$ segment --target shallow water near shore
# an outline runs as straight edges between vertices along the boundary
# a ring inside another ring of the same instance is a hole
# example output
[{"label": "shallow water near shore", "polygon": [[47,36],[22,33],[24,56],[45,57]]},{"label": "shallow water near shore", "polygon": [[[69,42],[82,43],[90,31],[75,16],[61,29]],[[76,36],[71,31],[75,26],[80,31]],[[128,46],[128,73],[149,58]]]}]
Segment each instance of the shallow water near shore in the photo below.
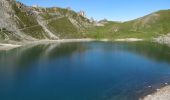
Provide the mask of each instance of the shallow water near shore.
[{"label": "shallow water near shore", "polygon": [[0,100],[137,100],[142,97],[151,93],[158,88],[170,82],[170,48],[164,45],[160,45],[155,43],[140,41],[142,42],[87,42],[65,43],[56,43],[36,45],[30,45],[6,51],[0,51]]}]

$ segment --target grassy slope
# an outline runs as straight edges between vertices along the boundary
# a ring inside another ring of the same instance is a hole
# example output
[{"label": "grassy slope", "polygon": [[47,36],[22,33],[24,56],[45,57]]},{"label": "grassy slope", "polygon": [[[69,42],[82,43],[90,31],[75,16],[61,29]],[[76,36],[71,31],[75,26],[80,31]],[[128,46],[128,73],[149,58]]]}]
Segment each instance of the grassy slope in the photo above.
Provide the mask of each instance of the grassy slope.
[{"label": "grassy slope", "polygon": [[120,23],[112,22],[107,22],[109,23],[105,24],[105,26],[96,26],[88,29],[84,34],[88,37],[100,39],[101,38],[113,38],[115,34],[113,31],[115,26],[116,28],[119,24]]},{"label": "grassy slope", "polygon": [[[31,27],[33,28],[27,28],[33,26],[38,25],[38,23],[35,17],[35,16],[27,14],[27,12],[25,11],[23,11],[17,7],[15,3],[13,4],[13,8],[15,12],[15,13],[18,18],[16,18],[17,20],[18,25],[19,29],[23,29],[23,30],[22,31],[28,35],[29,35],[35,38],[40,39],[44,39],[45,37],[44,33],[45,33],[41,26]],[[22,28],[26,28],[24,29]]]},{"label": "grassy slope", "polygon": [[48,20],[52,19],[54,20],[49,21],[47,25],[49,30],[53,32],[53,33],[58,35],[61,38],[83,38],[84,36],[84,35],[80,33],[81,29],[82,29],[83,31],[84,27],[76,27],[69,19],[69,18],[73,19],[77,21],[77,23],[81,24],[83,26],[83,23],[89,23],[89,20],[88,19],[78,15],[77,13],[71,10],[62,8],[47,8],[46,11],[40,14],[44,19],[44,20]]},{"label": "grassy slope", "polygon": [[3,30],[0,30],[0,41],[3,42],[10,40],[19,41],[21,40],[19,36],[10,31],[9,31],[4,28]]},{"label": "grassy slope", "polygon": [[[107,38],[111,39],[120,38],[146,38],[146,37],[148,38],[152,36],[152,34],[148,34],[147,32],[143,32],[135,31],[131,30],[131,26],[130,23],[120,23],[110,22],[108,23],[104,26],[98,26],[91,28],[84,33],[88,36],[86,37],[88,37],[100,39],[101,38]],[[116,27],[118,30],[119,31],[115,31]]]},{"label": "grassy slope", "polygon": [[170,27],[169,29],[170,25],[170,10],[163,10],[156,13],[160,15],[159,16],[158,20],[154,23],[152,23],[150,28],[144,29],[149,32],[153,32],[159,34],[166,34],[170,32]]},{"label": "grassy slope", "polygon": [[[121,25],[123,31],[121,32],[125,32],[129,33],[127,35],[132,34],[133,37],[145,38],[149,38],[156,37],[160,35],[166,34],[170,32],[170,27],[169,29],[170,23],[170,10],[164,10],[157,12],[141,18],[140,20],[138,19],[131,21],[123,23],[122,26]],[[125,33],[121,35],[125,35],[127,34]]]},{"label": "grassy slope", "polygon": [[[87,37],[100,39],[101,38],[108,38],[112,39],[117,38],[144,38],[146,39],[169,33],[170,33],[170,10],[164,10],[145,16],[141,18],[126,22],[122,23],[114,22],[109,21],[105,26],[100,26],[86,27],[86,25],[90,24],[89,20],[79,15],[75,12],[71,10],[67,9],[59,8],[42,8],[40,12],[44,12],[39,14],[45,19],[42,20],[46,21],[52,19],[47,25],[49,30],[61,38],[82,38]],[[45,32],[44,31],[41,26],[39,26],[35,15],[30,15],[23,9],[18,8],[14,2],[13,7],[15,14],[18,18],[16,18],[18,26],[19,29],[23,29],[23,33],[38,39],[43,39],[47,37]],[[78,27],[69,20],[69,18],[70,18],[75,20],[77,25],[79,25]],[[1,32],[1,34],[0,38],[4,39],[5,35]],[[7,32],[6,34],[10,37],[12,37],[12,35]],[[37,11],[39,10],[37,7]],[[36,26],[34,27],[31,26]]]},{"label": "grassy slope", "polygon": [[[166,34],[170,32],[170,10],[163,10],[158,12],[157,12],[147,16],[142,17],[142,18],[126,22],[122,23],[109,22],[109,23],[102,27],[103,26],[98,27],[94,27],[86,31],[86,34],[91,37],[96,38],[138,38],[151,39],[149,38],[157,37],[161,35]],[[116,28],[118,28],[118,31],[116,32],[113,30]]]},{"label": "grassy slope", "polygon": [[68,20],[69,19],[65,17],[63,18],[57,19],[52,21],[49,23],[48,24],[49,29],[54,33],[58,34],[61,38],[77,38],[82,36],[82,34],[79,34],[78,30],[74,27],[74,25]]}]

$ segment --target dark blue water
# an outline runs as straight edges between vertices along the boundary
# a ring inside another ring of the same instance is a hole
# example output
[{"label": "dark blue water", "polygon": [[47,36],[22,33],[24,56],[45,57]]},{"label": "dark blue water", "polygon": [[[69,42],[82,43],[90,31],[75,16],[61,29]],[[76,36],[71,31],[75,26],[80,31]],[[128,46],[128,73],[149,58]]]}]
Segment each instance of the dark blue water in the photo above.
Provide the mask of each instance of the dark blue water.
[{"label": "dark blue water", "polygon": [[54,44],[32,45],[27,46],[15,49],[8,51],[0,51],[0,100],[137,100],[142,97],[152,92],[156,89],[164,85],[164,83],[170,83],[170,49],[166,46],[153,43],[145,42],[128,43],[96,42],[90,42],[88,43],[70,43]]}]

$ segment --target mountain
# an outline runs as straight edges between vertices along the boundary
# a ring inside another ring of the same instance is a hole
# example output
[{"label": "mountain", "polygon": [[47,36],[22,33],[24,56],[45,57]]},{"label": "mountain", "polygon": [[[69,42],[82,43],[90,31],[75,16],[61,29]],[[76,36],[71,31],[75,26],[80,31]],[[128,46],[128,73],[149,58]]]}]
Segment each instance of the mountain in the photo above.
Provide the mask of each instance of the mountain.
[{"label": "mountain", "polygon": [[145,16],[137,19],[125,22],[117,22],[109,21],[103,26],[96,26],[88,30],[87,33],[93,37],[98,38],[131,38],[150,38],[157,37],[161,35],[165,35],[169,33],[170,33],[170,10],[160,10],[162,11],[155,12],[151,14]]},{"label": "mountain", "polygon": [[28,41],[44,39],[49,39],[70,38],[77,38],[82,37],[84,36],[80,33],[92,25],[89,19],[85,17],[85,16],[83,11],[79,12],[74,11],[69,8],[59,8],[55,7],[49,8],[38,7],[38,6],[33,7],[27,6],[21,3],[14,0],[1,0],[0,3],[0,18],[1,16],[0,23],[0,40],[1,42],[8,41]]},{"label": "mountain", "polygon": [[170,33],[170,10],[163,10],[156,12],[153,13],[140,18],[125,22],[107,21],[109,20],[105,19],[100,21],[94,21],[92,18],[91,20],[86,17],[84,11],[76,12],[72,10],[70,9],[72,8],[60,8],[56,7],[46,8],[35,6],[27,6],[22,3],[18,2],[14,0],[1,0],[0,3],[0,42],[19,41],[25,41],[44,40],[42,39],[49,40],[53,40],[67,38],[65,39],[72,38],[107,38],[111,39],[120,38],[142,38],[149,39],[154,37],[158,37],[161,35],[165,35],[169,33]]},{"label": "mountain", "polygon": [[122,30],[128,30],[129,32],[141,34],[142,34],[144,38],[146,36],[149,37],[154,37],[152,36],[156,37],[163,34],[168,34],[170,31],[170,10],[162,10],[157,12],[156,12],[140,18],[127,22],[123,23],[122,26]]}]

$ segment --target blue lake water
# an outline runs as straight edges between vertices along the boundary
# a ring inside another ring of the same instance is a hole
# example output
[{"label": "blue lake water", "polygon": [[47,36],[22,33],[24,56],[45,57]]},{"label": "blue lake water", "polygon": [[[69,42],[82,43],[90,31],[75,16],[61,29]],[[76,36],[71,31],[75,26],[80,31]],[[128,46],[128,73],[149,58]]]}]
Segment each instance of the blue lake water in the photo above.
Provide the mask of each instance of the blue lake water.
[{"label": "blue lake water", "polygon": [[148,42],[135,42],[131,43],[117,42],[82,42],[78,43],[65,43],[33,45],[30,45],[7,51],[0,51],[0,100],[137,100],[142,97],[152,92],[156,89],[170,82],[170,49],[166,46]]}]

